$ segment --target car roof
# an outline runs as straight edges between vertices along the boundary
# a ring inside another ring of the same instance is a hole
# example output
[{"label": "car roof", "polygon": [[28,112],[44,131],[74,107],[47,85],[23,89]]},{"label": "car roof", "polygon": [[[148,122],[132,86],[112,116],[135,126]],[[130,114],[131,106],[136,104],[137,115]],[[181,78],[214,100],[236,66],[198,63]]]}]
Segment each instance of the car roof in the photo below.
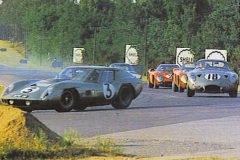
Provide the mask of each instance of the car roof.
[{"label": "car roof", "polygon": [[113,65],[129,65],[127,66],[131,65],[127,63],[114,63],[110,64],[110,66]]},{"label": "car roof", "polygon": [[158,66],[180,66],[177,64],[161,64]]},{"label": "car roof", "polygon": [[[94,65],[87,65],[85,66],[69,66],[65,68],[85,68],[98,69],[108,69],[113,67],[102,66]],[[117,68],[112,68],[115,69]]]},{"label": "car roof", "polygon": [[218,61],[227,63],[227,61],[218,59],[201,59],[197,61]]}]

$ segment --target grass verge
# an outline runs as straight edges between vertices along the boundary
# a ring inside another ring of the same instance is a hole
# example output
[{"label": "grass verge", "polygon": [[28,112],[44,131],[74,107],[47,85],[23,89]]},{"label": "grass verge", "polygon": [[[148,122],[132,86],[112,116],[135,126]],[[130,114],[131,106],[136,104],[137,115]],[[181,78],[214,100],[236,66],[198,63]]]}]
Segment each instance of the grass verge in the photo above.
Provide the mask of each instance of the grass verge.
[{"label": "grass verge", "polygon": [[74,159],[82,159],[93,156],[98,157],[127,157],[122,154],[122,150],[118,147],[113,140],[107,139],[103,139],[99,138],[94,145],[90,145],[86,142],[80,143],[82,141],[78,133],[72,130],[67,132],[62,136],[63,138],[57,143],[53,144],[48,141],[45,134],[41,131],[40,134],[34,136],[34,143],[38,144],[38,147],[36,148],[29,147],[28,145],[17,147],[9,143],[4,143],[0,144],[0,159]]}]

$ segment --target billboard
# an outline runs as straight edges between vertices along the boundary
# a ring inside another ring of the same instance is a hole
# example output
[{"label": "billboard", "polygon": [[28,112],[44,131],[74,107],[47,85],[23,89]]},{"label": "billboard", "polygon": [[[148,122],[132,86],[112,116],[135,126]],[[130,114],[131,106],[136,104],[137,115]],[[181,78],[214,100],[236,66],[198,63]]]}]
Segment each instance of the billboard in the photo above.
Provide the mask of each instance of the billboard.
[{"label": "billboard", "polygon": [[73,51],[73,62],[76,63],[83,63],[83,56],[85,49],[83,48],[74,48]]},{"label": "billboard", "polygon": [[205,59],[216,59],[223,60],[227,61],[227,50],[223,50],[213,49],[206,49],[205,52]]},{"label": "billboard", "polygon": [[125,63],[127,63],[133,65],[137,65],[138,63],[138,59],[137,46],[135,45],[126,45],[125,59]]},{"label": "billboard", "polygon": [[189,62],[193,62],[194,60],[194,55],[191,49],[189,48],[177,48],[176,55],[176,64],[178,64],[180,66],[185,63]]}]

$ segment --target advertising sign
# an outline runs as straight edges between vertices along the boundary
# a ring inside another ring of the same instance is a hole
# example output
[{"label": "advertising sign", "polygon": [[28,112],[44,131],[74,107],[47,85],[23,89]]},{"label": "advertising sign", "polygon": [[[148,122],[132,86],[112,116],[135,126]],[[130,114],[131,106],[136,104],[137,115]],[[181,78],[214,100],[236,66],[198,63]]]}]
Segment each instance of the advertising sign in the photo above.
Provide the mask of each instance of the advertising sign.
[{"label": "advertising sign", "polygon": [[74,48],[73,51],[73,62],[76,63],[83,63],[83,54],[85,50],[84,48]]},{"label": "advertising sign", "polygon": [[205,59],[216,59],[223,60],[227,61],[227,50],[223,50],[211,49],[206,49],[205,52]]},{"label": "advertising sign", "polygon": [[135,45],[126,45],[125,59],[125,63],[127,63],[133,65],[137,65],[138,63],[138,57],[137,48],[136,50],[137,46]]},{"label": "advertising sign", "polygon": [[190,48],[177,48],[176,59],[176,64],[178,64],[180,66],[185,63],[189,62],[193,62],[194,60],[194,55]]}]

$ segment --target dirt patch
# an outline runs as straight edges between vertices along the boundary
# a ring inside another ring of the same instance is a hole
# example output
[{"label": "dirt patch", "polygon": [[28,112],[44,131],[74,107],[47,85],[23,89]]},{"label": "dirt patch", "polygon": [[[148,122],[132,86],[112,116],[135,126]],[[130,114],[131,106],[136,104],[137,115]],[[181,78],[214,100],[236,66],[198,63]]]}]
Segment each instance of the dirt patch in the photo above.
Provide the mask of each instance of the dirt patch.
[{"label": "dirt patch", "polygon": [[44,142],[49,143],[47,144],[55,143],[59,141],[61,137],[52,131],[32,115],[26,112],[24,112],[17,108],[2,106],[0,106],[0,143],[3,144],[10,144],[18,148],[19,147],[25,147],[33,149],[38,149],[40,144]]}]

